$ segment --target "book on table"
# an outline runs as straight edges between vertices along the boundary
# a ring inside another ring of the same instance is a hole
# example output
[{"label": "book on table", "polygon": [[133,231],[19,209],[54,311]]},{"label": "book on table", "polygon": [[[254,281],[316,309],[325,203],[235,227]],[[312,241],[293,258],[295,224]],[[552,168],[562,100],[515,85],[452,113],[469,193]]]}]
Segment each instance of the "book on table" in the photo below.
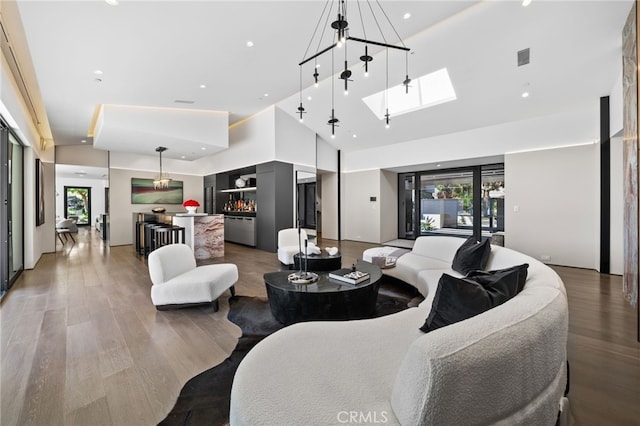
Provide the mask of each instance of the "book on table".
[{"label": "book on table", "polygon": [[328,277],[337,280],[350,284],[357,284],[367,280],[371,277],[369,274],[365,272],[354,270],[350,268],[343,268],[338,270],[330,272]]}]

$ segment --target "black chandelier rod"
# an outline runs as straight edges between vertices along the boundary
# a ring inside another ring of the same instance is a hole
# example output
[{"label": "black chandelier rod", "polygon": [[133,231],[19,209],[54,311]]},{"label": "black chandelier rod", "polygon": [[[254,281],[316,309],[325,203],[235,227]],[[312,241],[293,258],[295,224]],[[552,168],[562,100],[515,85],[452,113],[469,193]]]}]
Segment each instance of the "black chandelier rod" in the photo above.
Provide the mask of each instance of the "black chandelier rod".
[{"label": "black chandelier rod", "polygon": [[[402,46],[398,46],[380,42],[363,39],[355,37],[348,36],[346,40],[351,40],[366,44],[376,45],[378,46],[396,49],[406,51],[410,51],[410,48]],[[337,43],[330,46],[308,58],[299,63],[299,67],[306,63],[318,57],[337,46]]]},{"label": "black chandelier rod", "polygon": [[314,59],[332,49],[337,46],[337,43],[335,43],[321,51],[306,59],[299,63],[299,66],[301,66],[306,63]]},{"label": "black chandelier rod", "polygon": [[402,46],[393,45],[385,43],[373,41],[368,40],[355,37],[348,36],[346,40],[351,40],[367,44],[369,44],[390,48],[392,48],[405,51],[410,51],[410,48],[409,48]]}]

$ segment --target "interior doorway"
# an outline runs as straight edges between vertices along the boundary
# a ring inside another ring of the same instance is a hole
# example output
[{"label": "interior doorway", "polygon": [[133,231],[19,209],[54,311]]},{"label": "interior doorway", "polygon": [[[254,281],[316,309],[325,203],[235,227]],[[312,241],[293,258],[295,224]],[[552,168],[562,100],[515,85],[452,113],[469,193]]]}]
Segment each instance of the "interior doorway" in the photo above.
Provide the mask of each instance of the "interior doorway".
[{"label": "interior doorway", "polygon": [[69,219],[72,218],[76,219],[76,224],[79,226],[91,226],[91,187],[68,186],[64,186],[64,216]]}]

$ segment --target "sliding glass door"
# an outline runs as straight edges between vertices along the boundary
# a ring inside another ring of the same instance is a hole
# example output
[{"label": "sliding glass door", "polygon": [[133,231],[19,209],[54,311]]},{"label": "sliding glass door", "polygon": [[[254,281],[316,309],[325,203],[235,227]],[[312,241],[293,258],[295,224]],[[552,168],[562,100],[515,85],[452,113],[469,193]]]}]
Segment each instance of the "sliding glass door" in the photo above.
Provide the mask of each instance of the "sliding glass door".
[{"label": "sliding glass door", "polygon": [[0,176],[0,197],[2,201],[0,207],[0,240],[1,244],[0,265],[1,269],[0,294],[4,294],[15,281],[24,268],[24,251],[23,247],[24,237],[24,224],[23,191],[24,187],[23,178],[23,158],[24,154],[22,145],[0,118]]},{"label": "sliding glass door", "polygon": [[487,166],[482,168],[482,230],[491,232],[504,231],[504,199],[505,195],[504,184],[504,167],[501,165]]},{"label": "sliding glass door", "polygon": [[91,211],[91,187],[78,187],[64,186],[64,198],[65,218],[70,219],[75,219],[77,226],[90,225]]},{"label": "sliding glass door", "polygon": [[398,178],[398,218],[398,234],[400,238],[416,238],[422,235],[452,235],[466,237],[473,235],[478,239],[485,238],[498,231],[504,231],[504,164],[475,166],[455,169],[426,171],[400,174]]},{"label": "sliding glass door", "polygon": [[428,235],[435,231],[468,236],[473,234],[473,171],[462,171],[460,172],[429,174],[420,175],[420,235]]},{"label": "sliding glass door", "polygon": [[399,185],[398,198],[399,207],[398,224],[398,236],[401,238],[415,238],[416,220],[417,216],[416,215],[415,203],[416,195],[416,185],[415,187],[416,176],[413,174],[401,174],[398,178]]}]

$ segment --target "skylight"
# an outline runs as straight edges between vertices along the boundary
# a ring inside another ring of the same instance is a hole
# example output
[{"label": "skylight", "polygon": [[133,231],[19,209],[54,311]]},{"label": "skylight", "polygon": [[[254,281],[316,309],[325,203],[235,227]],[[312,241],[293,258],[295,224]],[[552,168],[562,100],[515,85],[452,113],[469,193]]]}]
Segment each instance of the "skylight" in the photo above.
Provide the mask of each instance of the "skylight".
[{"label": "skylight", "polygon": [[[412,80],[407,95],[405,86],[401,84],[388,89],[388,109],[391,117],[400,115],[452,101],[457,99],[453,86],[446,68],[439,70]],[[366,97],[362,99],[365,103],[379,119],[383,119],[385,115],[387,106],[385,100],[385,90]]]}]

